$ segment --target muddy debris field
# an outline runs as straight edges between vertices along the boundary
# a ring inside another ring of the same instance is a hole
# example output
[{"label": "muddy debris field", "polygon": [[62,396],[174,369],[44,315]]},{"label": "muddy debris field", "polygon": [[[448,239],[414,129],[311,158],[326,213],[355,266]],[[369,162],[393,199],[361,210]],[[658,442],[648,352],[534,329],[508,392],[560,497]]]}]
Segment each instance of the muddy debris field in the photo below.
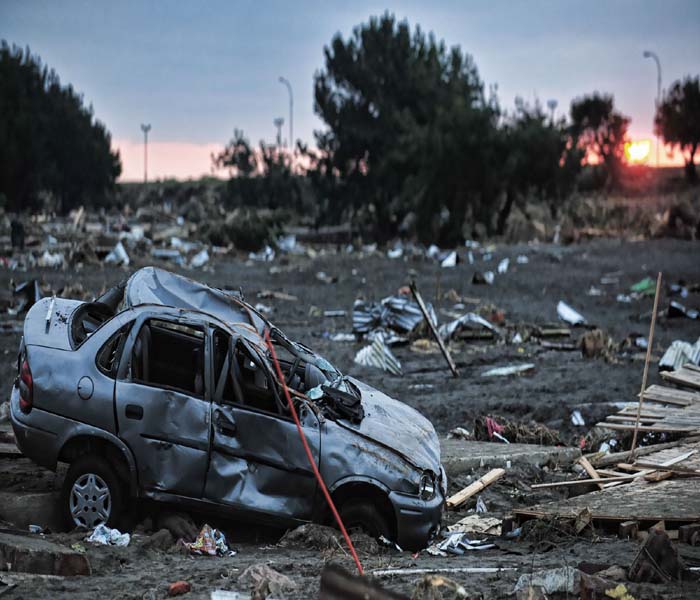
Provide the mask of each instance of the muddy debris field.
[{"label": "muddy debris field", "polygon": [[[133,258],[128,266],[87,263],[78,268],[1,268],[0,377],[7,399],[17,375],[17,354],[25,312],[17,308],[27,292],[12,293],[20,283],[37,281],[41,294],[92,299],[142,266],[155,265],[223,289],[242,290],[244,298],[292,338],[298,340],[352,376],[413,407],[429,419],[440,437],[450,500],[442,518],[444,530],[429,548],[413,553],[355,531],[353,538],[366,578],[354,578],[357,568],[339,531],[311,524],[290,532],[143,501],[132,504],[123,528],[129,543],[88,541],[91,532],[62,530],[55,508],[66,466],[54,473],[38,467],[17,451],[6,404],[0,404],[0,598],[160,598],[180,594],[188,598],[501,598],[513,594],[520,598],[700,598],[700,505],[697,474],[700,470],[700,374],[690,355],[660,372],[659,363],[674,341],[695,345],[700,336],[700,266],[697,243],[677,240],[600,240],[571,245],[505,245],[457,249],[455,265],[451,256],[325,246],[310,251],[278,251],[275,256],[226,254],[178,265],[162,257]],[[387,328],[377,343],[356,332],[360,308],[403,294],[413,303],[412,281],[442,326],[474,314],[443,338],[459,375],[454,377],[424,319],[409,332]],[[647,384],[652,404],[645,404],[636,457],[629,454],[645,360],[658,271],[663,275]],[[213,556],[196,555],[189,547],[206,524],[225,536],[226,551]],[[355,357],[372,343],[392,359],[385,369]],[[459,493],[480,480],[477,491],[460,500]],[[613,482],[576,484],[575,480],[600,478]]]}]

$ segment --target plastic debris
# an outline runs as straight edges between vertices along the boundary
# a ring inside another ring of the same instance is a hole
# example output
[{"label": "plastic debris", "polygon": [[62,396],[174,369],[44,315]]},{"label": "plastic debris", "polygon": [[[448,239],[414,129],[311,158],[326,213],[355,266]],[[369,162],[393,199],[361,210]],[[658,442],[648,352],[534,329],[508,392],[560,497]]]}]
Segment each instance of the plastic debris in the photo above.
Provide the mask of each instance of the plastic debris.
[{"label": "plastic debris", "polygon": [[31,524],[28,527],[29,532],[32,533],[36,534],[40,534],[44,533],[44,529],[39,525]]},{"label": "plastic debris", "polygon": [[120,240],[114,247],[107,255],[103,261],[107,264],[112,264],[120,266],[129,266],[130,262],[130,259],[122,242]]},{"label": "plastic debris", "polygon": [[679,369],[685,364],[690,363],[700,367],[700,338],[692,346],[690,343],[680,340],[673,341],[662,357],[659,362],[659,370],[675,370]]},{"label": "plastic debris", "polygon": [[655,280],[649,277],[645,277],[645,278],[634,284],[630,287],[630,291],[637,293],[641,295],[647,295],[654,296],[656,288],[656,284]]},{"label": "plastic debris", "polygon": [[354,358],[354,362],[359,365],[376,367],[396,375],[402,375],[401,365],[397,358],[393,355],[383,340],[383,335],[377,333],[372,344],[361,349]]},{"label": "plastic debris", "polygon": [[524,363],[526,364],[512,365],[502,367],[492,368],[482,374],[483,377],[502,376],[519,375],[532,372],[535,370],[535,365],[530,363]]},{"label": "plastic debris", "polygon": [[458,260],[458,256],[456,251],[452,251],[447,254],[447,256],[442,259],[440,264],[442,268],[452,268],[457,266]]},{"label": "plastic debris", "polygon": [[668,308],[667,312],[667,316],[670,318],[686,317],[694,320],[699,318],[700,314],[698,310],[685,308],[687,307],[675,301],[671,301]]},{"label": "plastic debris", "polygon": [[404,252],[402,247],[398,247],[397,248],[391,249],[387,251],[387,257],[391,259],[397,259],[402,257]]},{"label": "plastic debris", "polygon": [[488,321],[482,317],[474,313],[467,313],[461,317],[448,323],[441,325],[438,330],[441,337],[446,340],[454,336],[456,332],[465,329],[486,329],[495,333],[498,333],[498,329]]},{"label": "plastic debris", "polygon": [[57,268],[62,266],[64,262],[64,255],[61,253],[53,253],[46,249],[37,262],[38,266],[42,267]]},{"label": "plastic debris", "polygon": [[329,336],[331,341],[338,342],[352,342],[356,341],[356,336],[351,333],[338,332]]},{"label": "plastic debris", "polygon": [[499,274],[503,274],[507,273],[509,266],[509,258],[504,258],[499,262],[497,267],[497,271]]},{"label": "plastic debris", "polygon": [[347,315],[347,311],[343,310],[324,310],[323,315],[324,317],[335,318],[344,317]]},{"label": "plastic debris", "polygon": [[105,545],[128,546],[130,539],[130,535],[127,533],[121,533],[118,529],[110,528],[103,524],[97,526],[91,534],[86,539],[87,542],[95,543]]},{"label": "plastic debris", "polygon": [[529,262],[529,258],[525,255],[518,255],[516,258],[516,263],[519,264],[528,264]]},{"label": "plastic debris", "polygon": [[578,427],[585,426],[585,421],[580,411],[578,410],[574,410],[571,415],[571,421],[573,425]]},{"label": "plastic debris", "polygon": [[[366,334],[372,331],[382,329],[388,329],[403,333],[411,333],[423,320],[423,316],[417,304],[410,297],[403,295],[386,297],[379,303],[368,303],[362,300],[356,300],[353,307],[353,334]],[[437,319],[432,305],[428,304],[427,308],[433,322],[437,324]]]},{"label": "plastic debris", "polygon": [[490,535],[501,535],[501,530],[502,520],[494,517],[488,517],[477,514],[471,514],[452,525],[448,526],[448,531],[453,532],[460,532],[468,534],[472,534],[481,535],[485,534]]},{"label": "plastic debris", "polygon": [[201,251],[194,255],[190,261],[190,267],[195,268],[201,268],[210,260],[210,256],[208,251],[206,248],[201,250]]},{"label": "plastic debris", "polygon": [[272,262],[275,257],[275,251],[271,246],[267,245],[257,253],[253,252],[249,253],[249,259],[254,261],[265,262]]},{"label": "plastic debris", "polygon": [[479,272],[475,272],[472,279],[472,284],[483,284],[492,285],[495,279],[495,274],[491,271],[487,271],[483,273]]},{"label": "plastic debris", "polygon": [[188,543],[183,541],[182,543],[192,554],[214,556],[223,556],[230,552],[226,540],[225,535],[220,530],[212,528],[209,524],[205,524],[202,528],[194,542]]},{"label": "plastic debris", "polygon": [[560,319],[572,325],[586,324],[586,319],[579,313],[563,301],[559,301],[557,308],[557,313]]},{"label": "plastic debris", "polygon": [[168,596],[172,597],[186,594],[191,591],[191,585],[188,581],[181,580],[170,584],[168,588]]},{"label": "plastic debris", "polygon": [[520,576],[514,588],[514,592],[530,592],[535,588],[540,588],[546,594],[562,593],[578,595],[580,587],[580,581],[581,575],[579,570],[568,566],[559,568],[537,571],[533,573]]},{"label": "plastic debris", "polygon": [[447,533],[444,540],[430,547],[443,553],[443,554],[435,553],[439,556],[446,556],[447,554],[462,555],[469,551],[480,551],[495,548],[495,544],[489,543],[484,540],[471,539],[467,533],[458,531]]}]

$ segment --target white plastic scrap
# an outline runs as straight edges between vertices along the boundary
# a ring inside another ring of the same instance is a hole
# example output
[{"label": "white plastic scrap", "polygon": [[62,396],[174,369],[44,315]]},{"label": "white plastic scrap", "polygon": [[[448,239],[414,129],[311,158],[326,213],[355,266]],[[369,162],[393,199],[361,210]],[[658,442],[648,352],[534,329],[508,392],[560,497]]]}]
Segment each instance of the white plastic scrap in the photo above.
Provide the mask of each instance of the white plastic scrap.
[{"label": "white plastic scrap", "polygon": [[122,533],[117,529],[110,528],[103,524],[97,526],[88,538],[85,541],[105,545],[128,546],[130,539],[130,535],[127,533]]},{"label": "white plastic scrap", "polygon": [[376,367],[389,372],[395,375],[402,375],[401,365],[397,358],[393,355],[385,343],[381,334],[376,334],[372,344],[361,349],[354,358],[354,362],[359,365]]},{"label": "white plastic scrap", "polygon": [[497,272],[500,274],[504,274],[508,271],[509,265],[509,258],[503,258],[498,264],[497,268]]},{"label": "white plastic scrap", "polygon": [[391,259],[397,259],[402,257],[403,255],[403,248],[399,247],[395,248],[387,251],[387,257]]},{"label": "white plastic scrap", "polygon": [[700,337],[698,340],[692,345],[687,342],[679,340],[673,341],[662,357],[659,363],[659,370],[667,369],[674,370],[679,369],[688,362],[700,367]]},{"label": "white plastic scrap", "polygon": [[559,568],[538,571],[531,574],[525,574],[520,577],[515,585],[514,592],[524,591],[533,588],[540,587],[545,594],[564,593],[578,595],[580,588],[580,571],[572,567],[568,566]]},{"label": "white plastic scrap", "polygon": [[580,411],[578,410],[574,410],[571,415],[571,421],[574,426],[585,426],[585,421]]},{"label": "white plastic scrap", "polygon": [[61,253],[52,253],[48,250],[45,250],[43,254],[39,258],[37,262],[38,266],[43,267],[49,267],[54,268],[62,266],[64,262],[64,255]]},{"label": "white plastic scrap", "polygon": [[268,245],[266,245],[260,252],[256,253],[253,252],[249,253],[249,259],[254,261],[267,262],[272,262],[275,257],[275,252],[273,248]]},{"label": "white plastic scrap", "polygon": [[572,325],[585,324],[586,320],[583,316],[563,301],[559,301],[557,308],[557,313],[560,319]]},{"label": "white plastic scrap", "polygon": [[474,313],[467,313],[461,317],[448,323],[441,325],[438,330],[441,337],[446,340],[450,338],[459,328],[468,328],[475,324],[479,328],[484,328],[494,332],[498,331],[496,327],[482,317]]},{"label": "white plastic scrap", "polygon": [[205,248],[201,250],[201,251],[194,255],[190,261],[190,267],[195,268],[202,268],[210,259],[209,251]]},{"label": "white plastic scrap", "polygon": [[436,550],[453,554],[464,554],[465,551],[484,550],[494,548],[495,544],[488,543],[483,540],[471,540],[466,533],[458,531],[448,534],[443,541],[433,546]]},{"label": "white plastic scrap", "polygon": [[107,264],[112,264],[126,266],[130,265],[130,259],[122,242],[120,240],[111,251],[107,255],[103,261]]},{"label": "white plastic scrap", "polygon": [[517,264],[527,264],[529,263],[529,259],[528,256],[524,255],[518,255],[516,259]]},{"label": "white plastic scrap", "polygon": [[535,365],[530,363],[524,363],[526,364],[512,365],[490,369],[481,375],[485,377],[518,375],[532,371],[535,369]]},{"label": "white plastic scrap", "polygon": [[441,262],[441,268],[451,268],[456,267],[458,260],[458,256],[456,251],[451,251]]},{"label": "white plastic scrap", "polygon": [[492,271],[488,271],[484,273],[483,274],[484,280],[485,280],[487,284],[492,285],[495,279],[495,275]]}]

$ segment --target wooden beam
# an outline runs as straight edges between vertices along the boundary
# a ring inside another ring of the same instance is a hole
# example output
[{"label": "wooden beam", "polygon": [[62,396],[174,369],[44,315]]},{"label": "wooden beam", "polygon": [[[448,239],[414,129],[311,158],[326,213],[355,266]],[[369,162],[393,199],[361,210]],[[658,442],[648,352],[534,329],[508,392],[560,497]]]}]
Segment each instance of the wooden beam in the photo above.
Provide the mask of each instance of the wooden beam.
[{"label": "wooden beam", "polygon": [[[584,469],[592,479],[599,479],[601,478],[597,471],[585,457],[581,456],[578,460],[578,462]],[[599,489],[603,489],[603,484],[598,484]]]},{"label": "wooden beam", "polygon": [[432,321],[428,313],[427,309],[414,281],[411,281],[410,288],[412,293],[423,315],[425,320],[443,355],[454,377],[458,377],[459,375],[457,368],[435,325]]},{"label": "wooden beam", "polygon": [[452,496],[447,501],[447,508],[455,508],[461,505],[467,500],[481,491],[502,477],[506,471],[502,468],[491,469],[487,474]]}]

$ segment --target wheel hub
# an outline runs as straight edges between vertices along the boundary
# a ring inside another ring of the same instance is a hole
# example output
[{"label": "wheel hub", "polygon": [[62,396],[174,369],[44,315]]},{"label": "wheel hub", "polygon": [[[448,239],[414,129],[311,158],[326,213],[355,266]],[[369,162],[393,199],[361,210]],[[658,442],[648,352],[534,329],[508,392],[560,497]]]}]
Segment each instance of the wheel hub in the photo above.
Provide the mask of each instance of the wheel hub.
[{"label": "wheel hub", "polygon": [[101,524],[106,524],[111,514],[111,494],[109,488],[105,482],[98,474],[87,473],[80,476],[75,482],[72,487],[69,502],[69,510],[75,525],[89,528],[93,528]]}]

